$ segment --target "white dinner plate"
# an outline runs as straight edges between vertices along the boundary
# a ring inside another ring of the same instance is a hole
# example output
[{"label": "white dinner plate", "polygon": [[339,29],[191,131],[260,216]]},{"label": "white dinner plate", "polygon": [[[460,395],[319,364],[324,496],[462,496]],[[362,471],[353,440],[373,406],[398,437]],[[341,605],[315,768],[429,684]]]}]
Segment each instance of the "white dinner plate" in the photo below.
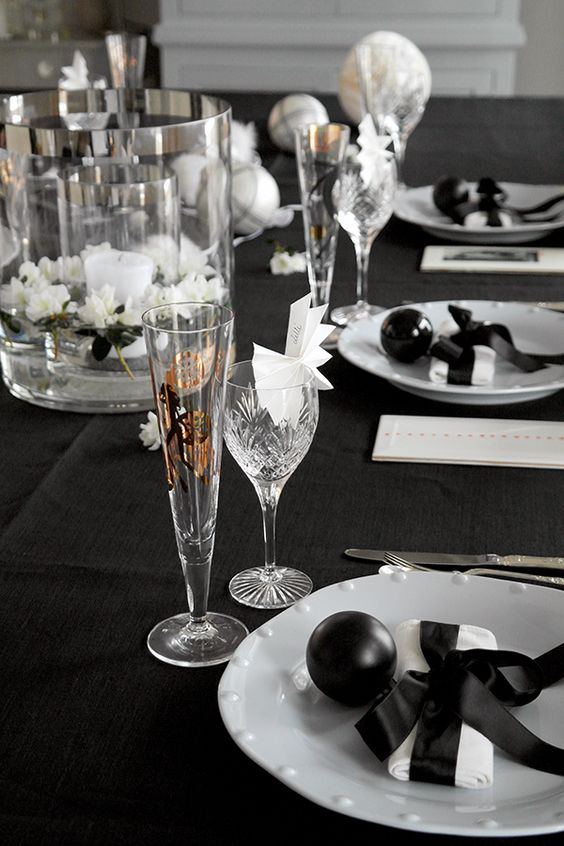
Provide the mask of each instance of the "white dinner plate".
[{"label": "white dinner plate", "polygon": [[[533,373],[525,373],[497,356],[493,383],[485,386],[439,384],[429,381],[429,357],[424,357],[411,364],[401,363],[386,355],[381,349],[379,343],[382,322],[393,309],[388,309],[372,317],[363,318],[345,327],[339,339],[339,352],[351,363],[390,382],[401,389],[426,398],[451,403],[475,405],[499,405],[538,399],[556,392],[564,387],[564,365],[552,365]],[[510,330],[515,346],[523,352],[553,354],[564,353],[564,314],[522,303],[489,301],[460,301],[451,300],[418,303],[408,306],[426,313],[435,330],[449,317],[448,306],[452,304],[469,309],[476,320],[503,324]]]},{"label": "white dinner plate", "polygon": [[[394,213],[398,218],[421,227],[426,231],[440,238],[459,243],[480,244],[523,243],[537,240],[564,226],[564,205],[559,206],[560,213],[557,221],[538,223],[526,223],[505,227],[487,227],[470,228],[455,223],[435,206],[432,198],[433,186],[413,187],[397,193],[394,205]],[[564,192],[564,185],[533,185],[503,182],[499,184],[507,193],[507,204],[520,208],[533,206]]]},{"label": "white dinner plate", "polygon": [[[564,640],[564,591],[481,577],[442,573],[394,573],[353,579],[318,590],[251,633],[237,650],[223,674],[218,691],[219,707],[225,726],[239,747],[253,760],[292,789],[316,803],[349,816],[394,827],[430,833],[481,836],[510,836],[538,834],[564,830],[564,778],[524,767],[496,749],[493,786],[480,790],[395,780],[363,742],[354,726],[367,707],[348,707],[332,701],[311,686],[300,689],[293,676],[303,663],[307,642],[315,626],[327,616],[341,610],[359,610],[377,617],[393,632],[398,623],[411,618],[488,627],[496,636],[499,648],[515,650],[536,657]],[[515,717],[545,741],[564,747],[564,682],[560,682],[543,691],[534,702],[512,711]]]}]

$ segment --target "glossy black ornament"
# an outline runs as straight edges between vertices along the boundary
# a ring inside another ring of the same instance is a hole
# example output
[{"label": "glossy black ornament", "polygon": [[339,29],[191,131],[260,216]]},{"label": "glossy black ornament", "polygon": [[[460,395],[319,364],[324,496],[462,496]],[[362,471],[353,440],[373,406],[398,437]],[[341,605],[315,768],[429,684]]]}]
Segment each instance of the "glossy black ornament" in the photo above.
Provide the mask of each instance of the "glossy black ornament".
[{"label": "glossy black ornament", "polygon": [[411,363],[427,353],[433,339],[433,327],[428,317],[422,312],[416,309],[407,307],[394,310],[383,320],[380,332],[380,343],[385,352],[391,357],[401,362]]},{"label": "glossy black ornament", "polygon": [[453,211],[459,206],[468,203],[470,196],[470,191],[468,183],[464,180],[455,176],[443,176],[434,184],[432,194],[433,201],[436,207],[445,214],[452,216]]},{"label": "glossy black ornament", "polygon": [[325,618],[312,632],[306,647],[306,664],[311,678],[316,687],[329,697],[344,704],[355,706],[369,703],[388,687],[396,666],[397,654],[395,643],[387,627],[372,615],[355,611],[342,611]]}]

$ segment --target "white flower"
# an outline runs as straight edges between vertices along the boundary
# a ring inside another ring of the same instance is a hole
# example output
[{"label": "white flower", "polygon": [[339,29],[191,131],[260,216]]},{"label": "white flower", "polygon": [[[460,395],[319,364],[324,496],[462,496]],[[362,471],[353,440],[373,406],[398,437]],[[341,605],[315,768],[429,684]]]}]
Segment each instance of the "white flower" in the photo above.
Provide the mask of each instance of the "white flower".
[{"label": "white flower", "polygon": [[42,275],[51,285],[63,279],[63,261],[61,257],[54,261],[45,256],[39,260],[37,267]]},{"label": "white flower", "polygon": [[167,282],[172,282],[177,278],[179,258],[179,252],[178,247],[174,239],[168,235],[154,235],[149,237],[145,243],[140,247],[141,251],[152,259],[154,264],[154,277],[160,276]]},{"label": "white flower", "polygon": [[147,423],[140,423],[140,430],[139,437],[145,447],[146,447],[150,450],[156,450],[161,446],[161,442],[157,416],[154,412],[149,411],[147,415]]},{"label": "white flower", "polygon": [[292,254],[286,251],[276,250],[270,260],[270,269],[272,274],[278,274],[287,275],[298,272],[305,272],[307,268],[305,253],[294,252]]},{"label": "white flower", "polygon": [[185,235],[181,235],[179,269],[179,275],[181,278],[185,276],[189,273],[202,273],[205,275],[212,275],[216,273],[215,269],[207,263],[207,254]]},{"label": "white flower", "polygon": [[18,278],[25,284],[32,285],[36,283],[40,283],[44,278],[38,266],[34,263],[30,261],[26,261],[19,266],[18,273]]},{"label": "white flower", "polygon": [[124,306],[124,311],[117,315],[117,322],[125,326],[140,326],[142,322],[141,317],[142,309],[133,307],[133,300],[129,296]]},{"label": "white flower", "polygon": [[210,278],[200,273],[190,272],[176,285],[176,297],[175,302],[189,301],[190,302],[213,302],[221,304],[224,300],[226,292],[221,277],[215,276]]},{"label": "white flower", "polygon": [[65,310],[65,303],[67,313],[73,313],[76,309],[76,304],[70,302],[70,294],[66,286],[62,284],[51,285],[38,291],[34,291],[25,310],[27,316],[32,322],[36,322],[46,318],[53,317],[62,314]]},{"label": "white flower", "polygon": [[68,282],[72,282],[79,283],[84,281],[84,274],[83,263],[81,257],[77,255],[78,256],[66,257],[62,259],[63,268],[61,278],[64,278]]},{"label": "white flower", "polygon": [[29,303],[30,298],[34,292],[34,289],[32,285],[26,286],[18,277],[12,277],[9,284],[10,287],[8,300],[10,305],[17,308],[25,308]]},{"label": "white flower", "polygon": [[152,284],[146,288],[142,299],[143,307],[146,309],[179,301],[183,298],[177,292],[176,286],[164,286],[156,284]]},{"label": "white flower", "polygon": [[111,285],[106,285],[99,289],[91,292],[91,294],[85,298],[85,304],[78,309],[78,315],[82,323],[101,329],[113,325],[118,321],[119,316],[114,313],[119,304],[115,295],[115,290]]}]

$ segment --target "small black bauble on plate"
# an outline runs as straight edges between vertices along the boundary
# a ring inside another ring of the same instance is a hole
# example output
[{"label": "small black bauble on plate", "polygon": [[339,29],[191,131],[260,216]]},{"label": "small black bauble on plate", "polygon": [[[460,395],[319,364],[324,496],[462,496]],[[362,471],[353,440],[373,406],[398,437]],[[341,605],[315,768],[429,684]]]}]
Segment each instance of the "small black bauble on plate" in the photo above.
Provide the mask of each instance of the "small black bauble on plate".
[{"label": "small black bauble on plate", "polygon": [[374,617],[363,612],[353,611],[344,611],[333,614],[319,623],[310,636],[306,649],[306,663],[309,674],[316,687],[327,696],[344,704],[353,706],[367,704],[388,688],[396,666],[397,656],[395,643],[387,627]]},{"label": "small black bauble on plate", "polygon": [[451,216],[456,207],[468,202],[470,197],[470,190],[467,182],[459,177],[453,176],[443,176],[434,184],[432,195],[435,206],[444,213]]},{"label": "small black bauble on plate", "polygon": [[427,353],[433,339],[433,327],[428,317],[422,312],[416,309],[407,307],[394,310],[383,320],[380,332],[380,343],[385,352],[391,357],[401,362],[411,363]]}]

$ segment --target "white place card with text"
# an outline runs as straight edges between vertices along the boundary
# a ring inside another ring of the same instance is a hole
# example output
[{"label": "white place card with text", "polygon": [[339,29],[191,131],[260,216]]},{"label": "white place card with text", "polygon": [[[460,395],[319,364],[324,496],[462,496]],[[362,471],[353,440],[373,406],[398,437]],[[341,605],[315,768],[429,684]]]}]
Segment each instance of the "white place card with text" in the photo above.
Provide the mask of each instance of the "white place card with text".
[{"label": "white place card with text", "polygon": [[519,247],[508,245],[491,246],[487,245],[470,245],[450,246],[428,245],[424,250],[420,266],[421,271],[442,271],[500,273],[564,273],[564,249],[552,247],[539,247],[535,246]]},{"label": "white place card with text", "polygon": [[564,469],[564,423],[551,421],[383,415],[380,419],[372,456],[373,461],[443,463],[544,468],[551,469]]}]

